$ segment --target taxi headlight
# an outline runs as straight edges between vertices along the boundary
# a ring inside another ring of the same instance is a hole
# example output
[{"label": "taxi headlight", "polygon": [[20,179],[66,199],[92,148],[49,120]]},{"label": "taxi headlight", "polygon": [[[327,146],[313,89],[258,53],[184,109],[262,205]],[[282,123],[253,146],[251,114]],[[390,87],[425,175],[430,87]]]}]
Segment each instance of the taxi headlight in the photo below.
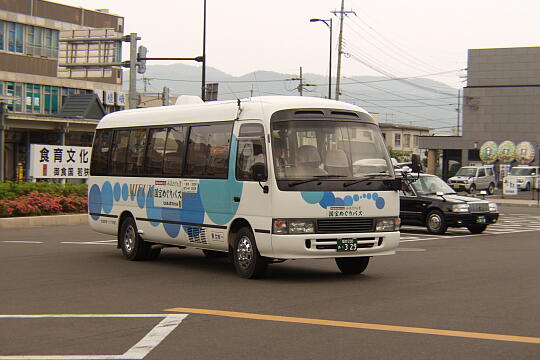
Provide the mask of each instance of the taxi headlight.
[{"label": "taxi headlight", "polygon": [[378,232],[382,232],[397,231],[399,228],[401,221],[402,220],[398,217],[396,218],[382,218],[378,219],[377,218],[375,231]]},{"label": "taxi headlight", "polygon": [[456,204],[452,205],[452,212],[462,213],[466,213],[470,211],[470,207],[469,204],[463,203],[461,204]]},{"label": "taxi headlight", "polygon": [[496,212],[498,211],[498,207],[497,203],[491,202],[489,204],[489,211],[492,212]]}]

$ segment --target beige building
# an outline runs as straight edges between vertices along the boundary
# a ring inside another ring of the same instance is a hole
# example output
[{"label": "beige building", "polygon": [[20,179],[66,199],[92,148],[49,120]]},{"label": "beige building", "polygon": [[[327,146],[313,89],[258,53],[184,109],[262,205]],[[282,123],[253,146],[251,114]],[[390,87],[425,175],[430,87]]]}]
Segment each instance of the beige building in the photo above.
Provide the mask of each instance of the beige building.
[{"label": "beige building", "polygon": [[395,151],[421,155],[421,152],[419,146],[419,136],[431,136],[431,129],[426,127],[422,127],[398,124],[390,123],[379,123],[386,145]]},{"label": "beige building", "polygon": [[[120,67],[110,67],[106,69],[81,69],[62,65],[77,63],[83,58],[96,62],[121,61],[121,41],[115,40],[123,35],[124,17],[109,14],[105,11],[89,10],[41,0],[2,0],[0,4],[0,101],[2,105],[0,112],[0,180],[15,180],[17,167],[27,169],[30,144],[41,144],[91,146],[94,129],[99,119],[99,114],[124,109],[125,97],[122,92],[122,71]],[[89,111],[89,104],[82,104],[80,113],[72,112],[67,115],[61,112],[69,97],[78,94],[87,101],[93,101],[94,111]],[[91,40],[100,38],[109,37],[109,40]],[[84,118],[85,114],[92,114],[92,118]]]}]

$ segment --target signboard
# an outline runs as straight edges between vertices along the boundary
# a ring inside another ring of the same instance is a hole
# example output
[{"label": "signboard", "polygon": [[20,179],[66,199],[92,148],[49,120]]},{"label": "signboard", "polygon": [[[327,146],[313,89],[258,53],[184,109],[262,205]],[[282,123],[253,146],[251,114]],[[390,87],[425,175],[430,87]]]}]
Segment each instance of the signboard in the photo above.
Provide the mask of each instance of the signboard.
[{"label": "signboard", "polygon": [[483,163],[489,164],[494,163],[497,159],[497,151],[498,147],[496,143],[493,141],[486,141],[481,147],[479,151],[480,159],[481,159]]},{"label": "signboard", "polygon": [[515,148],[516,150],[515,144],[511,141],[508,140],[504,141],[499,145],[497,154],[500,161],[504,163],[511,163],[515,158]]},{"label": "signboard", "polygon": [[121,92],[116,92],[116,96],[115,97],[116,101],[116,105],[121,106],[125,106],[126,104],[126,98],[125,93]]},{"label": "signboard", "polygon": [[533,146],[530,142],[526,141],[521,141],[516,147],[515,159],[521,164],[528,164],[532,162],[534,160],[535,156],[535,150]]},{"label": "signboard", "polygon": [[498,179],[503,179],[507,176],[508,176],[511,170],[511,165],[509,164],[500,164],[499,169],[499,174]]},{"label": "signboard", "polygon": [[73,178],[88,178],[90,167],[91,147],[66,146],[54,145],[46,145],[30,144],[30,152],[29,175],[34,178],[54,178],[58,179]]},{"label": "signboard", "polygon": [[115,105],[115,92],[113,91],[105,90],[104,93],[104,102],[102,102],[106,105]]},{"label": "signboard", "polygon": [[154,187],[154,205],[158,207],[179,208],[183,208],[183,202],[182,204],[184,194],[197,194],[199,184],[198,179],[178,179],[176,180],[155,180]]},{"label": "signboard", "polygon": [[517,195],[518,193],[517,179],[513,178],[511,178],[506,177],[503,181],[503,194],[506,195]]}]

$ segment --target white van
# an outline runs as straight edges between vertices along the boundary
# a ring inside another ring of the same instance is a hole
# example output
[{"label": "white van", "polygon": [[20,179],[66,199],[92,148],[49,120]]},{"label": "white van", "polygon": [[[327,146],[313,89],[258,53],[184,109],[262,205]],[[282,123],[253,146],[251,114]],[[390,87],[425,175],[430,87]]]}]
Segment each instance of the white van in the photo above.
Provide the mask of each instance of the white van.
[{"label": "white van", "polygon": [[519,165],[520,166],[513,167],[510,172],[506,179],[514,179],[519,189],[527,191],[537,188],[538,184],[539,167],[535,166]]},{"label": "white van", "polygon": [[399,187],[378,125],[366,111],[352,104],[309,97],[258,97],[246,99],[130,110],[108,114],[98,124],[93,146],[89,183],[89,224],[97,231],[118,236],[118,246],[129,260],[143,260],[157,257],[163,247],[196,247],[208,256],[229,255],[239,276],[250,278],[263,276],[268,264],[302,258],[332,258],[343,273],[361,273],[367,266],[371,256],[394,254],[399,242]]}]

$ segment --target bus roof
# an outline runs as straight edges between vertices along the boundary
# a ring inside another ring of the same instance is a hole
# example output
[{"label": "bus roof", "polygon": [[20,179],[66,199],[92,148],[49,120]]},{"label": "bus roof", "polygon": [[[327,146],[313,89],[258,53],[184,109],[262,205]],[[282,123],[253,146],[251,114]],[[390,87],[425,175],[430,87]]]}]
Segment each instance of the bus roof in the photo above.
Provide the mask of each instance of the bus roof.
[{"label": "bus roof", "polygon": [[[134,109],[110,113],[99,122],[97,128],[111,128],[141,126],[164,125],[170,124],[225,121],[248,119],[260,119],[268,122],[273,113],[280,110],[310,108],[308,109],[325,108],[346,110],[368,114],[365,110],[357,106],[343,102],[312,97],[288,96],[262,96],[237,100],[215,101],[198,104],[173,105],[169,106]],[[239,101],[241,112],[238,106]]]}]

